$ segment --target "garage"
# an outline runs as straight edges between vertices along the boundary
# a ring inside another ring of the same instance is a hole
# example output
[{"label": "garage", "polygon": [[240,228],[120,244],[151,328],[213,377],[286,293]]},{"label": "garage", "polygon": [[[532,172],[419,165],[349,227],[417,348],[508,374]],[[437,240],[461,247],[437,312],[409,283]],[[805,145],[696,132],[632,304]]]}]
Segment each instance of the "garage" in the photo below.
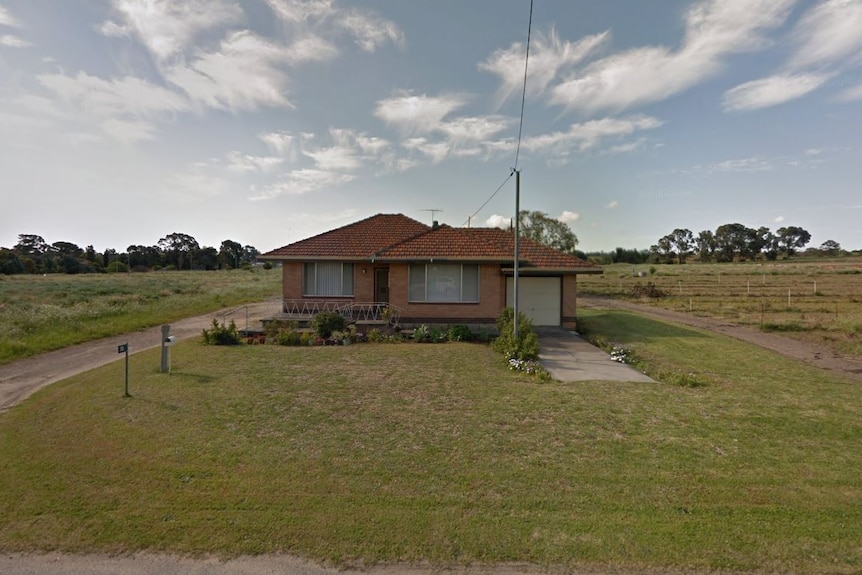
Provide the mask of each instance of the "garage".
[{"label": "garage", "polygon": [[[561,277],[519,277],[519,310],[531,320],[534,326],[561,326]],[[513,307],[514,297],[514,278],[507,278],[507,306]]]}]

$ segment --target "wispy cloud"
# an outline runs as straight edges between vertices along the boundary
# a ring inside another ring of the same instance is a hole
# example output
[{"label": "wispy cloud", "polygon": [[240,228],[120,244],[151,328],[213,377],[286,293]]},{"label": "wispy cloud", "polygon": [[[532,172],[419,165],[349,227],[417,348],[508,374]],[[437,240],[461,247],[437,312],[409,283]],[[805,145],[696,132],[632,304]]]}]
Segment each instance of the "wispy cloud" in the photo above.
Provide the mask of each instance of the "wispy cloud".
[{"label": "wispy cloud", "polygon": [[395,96],[379,101],[375,110],[375,115],[385,123],[398,129],[406,135],[426,134],[440,128],[444,118],[454,111],[462,107],[466,102],[464,97],[459,95],[432,96],[424,95],[415,95],[410,92],[401,92]]},{"label": "wispy cloud", "polygon": [[[733,112],[755,110],[781,104],[800,98],[828,84],[845,70],[859,65],[862,61],[862,33],[862,0],[826,0],[807,10],[800,18],[790,36],[794,49],[781,70],[768,77],[747,82],[725,92],[724,103],[725,110]],[[839,98],[846,99],[846,92]]]},{"label": "wispy cloud", "polygon": [[782,25],[796,0],[707,0],[696,3],[687,13],[685,38],[678,50],[660,45],[636,48],[593,62],[580,73],[557,85],[551,90],[551,102],[565,107],[592,113],[601,110],[619,111],[637,105],[663,100],[688,89],[714,76],[722,70],[726,57],[732,54],[762,49],[767,43],[763,33]]},{"label": "wispy cloud", "polygon": [[566,210],[562,212],[562,213],[557,219],[562,222],[568,224],[576,222],[580,219],[580,214],[576,212]]},{"label": "wispy cloud", "polygon": [[[607,43],[610,37],[609,32],[588,36],[575,43],[561,40],[553,29],[547,34],[538,34],[531,44],[530,60],[527,69],[528,76],[526,85],[529,95],[542,94],[561,72],[571,69]],[[500,91],[501,101],[521,91],[523,87],[525,69],[524,64],[526,49],[524,43],[514,43],[508,48],[495,51],[488,59],[479,64],[479,69],[497,75],[502,81]]]},{"label": "wispy cloud", "polygon": [[0,6],[0,26],[3,26],[17,28],[21,27],[21,25],[17,19],[11,14],[7,8]]},{"label": "wispy cloud", "polygon": [[236,33],[223,40],[218,51],[199,54],[189,62],[175,65],[167,71],[166,76],[171,83],[182,88],[197,105],[226,110],[254,110],[261,106],[294,107],[285,95],[288,76],[278,65],[288,59],[289,55],[285,48],[269,42],[245,30]]},{"label": "wispy cloud", "polygon": [[266,173],[274,171],[284,162],[284,158],[268,156],[253,156],[236,151],[228,152],[227,158],[228,162],[228,170],[238,173],[249,173],[262,172]]},{"label": "wispy cloud", "polygon": [[313,192],[321,188],[340,185],[354,180],[356,176],[349,174],[313,169],[300,169],[285,173],[279,181],[262,187],[259,191],[255,189],[249,199],[254,200],[266,200],[285,195],[301,195]]},{"label": "wispy cloud", "polygon": [[104,23],[100,30],[109,35],[118,35],[125,31],[138,37],[157,59],[164,61],[180,54],[204,32],[226,26],[240,24],[244,19],[244,14],[236,2],[229,0],[186,0],[178,1],[164,0],[155,2],[151,0],[113,0],[112,5],[119,16],[126,22],[126,26],[110,22]]},{"label": "wispy cloud", "polygon": [[611,209],[617,208],[619,206],[619,202],[616,200],[612,200],[605,206],[606,208]]},{"label": "wispy cloud", "polygon": [[404,34],[395,23],[379,16],[370,10],[343,9],[330,0],[265,0],[273,12],[281,21],[294,27],[295,31],[305,35],[314,34],[331,37],[346,33],[359,48],[367,52],[374,52],[380,47],[388,43],[403,47],[405,43]]},{"label": "wispy cloud", "polygon": [[0,45],[13,48],[22,48],[27,47],[32,45],[31,43],[17,36],[9,34],[0,36]]}]

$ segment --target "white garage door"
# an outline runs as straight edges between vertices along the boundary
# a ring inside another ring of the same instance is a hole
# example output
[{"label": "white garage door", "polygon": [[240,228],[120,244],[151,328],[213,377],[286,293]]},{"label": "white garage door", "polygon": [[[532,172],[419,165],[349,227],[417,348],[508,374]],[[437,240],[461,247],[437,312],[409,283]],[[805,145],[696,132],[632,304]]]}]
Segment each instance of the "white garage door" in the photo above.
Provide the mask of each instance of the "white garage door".
[{"label": "white garage door", "polygon": [[[519,277],[519,310],[532,320],[534,326],[561,326],[561,277]],[[514,285],[513,278],[507,278],[507,306],[513,306],[514,298]]]}]

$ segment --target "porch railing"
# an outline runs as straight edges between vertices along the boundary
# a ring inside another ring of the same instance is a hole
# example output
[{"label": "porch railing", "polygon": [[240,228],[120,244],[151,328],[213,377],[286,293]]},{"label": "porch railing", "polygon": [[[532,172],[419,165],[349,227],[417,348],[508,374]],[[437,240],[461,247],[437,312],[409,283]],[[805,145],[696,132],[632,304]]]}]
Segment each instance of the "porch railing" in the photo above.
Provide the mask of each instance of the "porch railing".
[{"label": "porch railing", "polygon": [[365,322],[380,322],[394,326],[397,326],[403,314],[403,309],[385,302],[358,303],[351,301],[314,301],[290,299],[284,299],[282,307],[283,314],[292,319],[308,319],[319,313],[326,311],[339,313],[350,321]]}]

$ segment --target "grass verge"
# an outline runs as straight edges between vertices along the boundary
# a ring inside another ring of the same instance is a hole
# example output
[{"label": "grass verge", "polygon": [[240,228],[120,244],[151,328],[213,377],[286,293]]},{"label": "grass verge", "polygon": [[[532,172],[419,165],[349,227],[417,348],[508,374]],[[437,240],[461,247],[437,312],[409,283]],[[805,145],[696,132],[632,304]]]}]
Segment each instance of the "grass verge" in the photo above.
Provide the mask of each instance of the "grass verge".
[{"label": "grass verge", "polygon": [[158,350],[131,357],[131,399],[122,398],[123,364],[119,362],[46,388],[0,418],[0,547],[8,551],[130,552],[140,550],[223,556],[284,552],[338,565],[429,561],[436,565],[518,561],[573,567],[851,573],[862,569],[862,400],[861,387],[729,339],[619,313],[595,312],[581,318],[590,331],[631,346],[645,362],[661,362],[677,371],[697,370],[710,384],[696,389],[659,384],[597,382],[536,384],[530,377],[508,371],[488,346],[458,343],[434,346],[366,345],[308,348],[269,346],[212,347],[188,341],[173,347],[173,375],[157,374]]},{"label": "grass verge", "polygon": [[74,344],[128,332],[224,308],[276,297],[280,294],[281,271],[257,269],[203,272],[162,272],[123,274],[51,275],[0,276],[0,364]]}]

